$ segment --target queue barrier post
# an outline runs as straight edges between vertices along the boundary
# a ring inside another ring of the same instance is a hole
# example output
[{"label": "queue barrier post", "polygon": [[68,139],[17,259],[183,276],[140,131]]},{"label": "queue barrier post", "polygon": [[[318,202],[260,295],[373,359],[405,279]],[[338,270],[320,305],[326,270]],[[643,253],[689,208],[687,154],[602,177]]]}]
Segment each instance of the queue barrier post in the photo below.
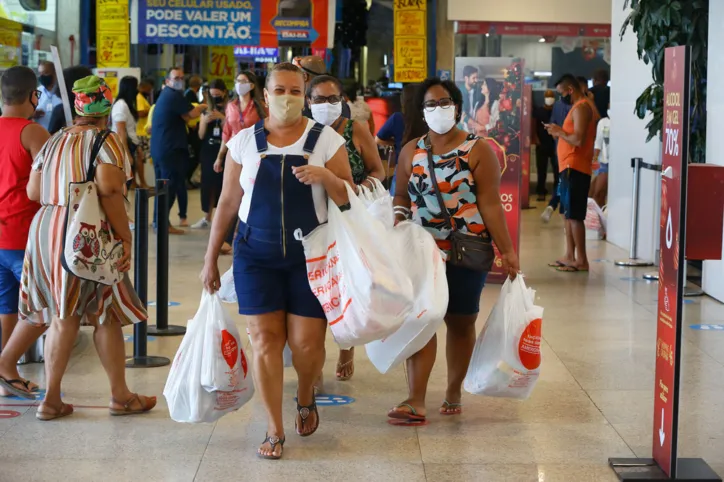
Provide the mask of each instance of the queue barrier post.
[{"label": "queue barrier post", "polygon": [[615,261],[615,266],[630,267],[641,267],[654,266],[652,261],[639,259],[637,256],[637,234],[639,207],[640,181],[640,173],[641,169],[646,169],[661,172],[661,166],[643,162],[643,158],[631,158],[631,166],[633,170],[632,212],[631,223],[631,241],[630,246],[629,259]]},{"label": "queue barrier post", "polygon": [[186,334],[186,327],[168,324],[168,294],[169,288],[168,284],[169,268],[169,218],[170,210],[169,195],[169,181],[164,179],[157,179],[156,184],[157,208],[157,260],[156,325],[149,327],[148,333],[155,336],[178,336]]},{"label": "queue barrier post", "polygon": [[[144,307],[147,308],[148,280],[148,225],[149,191],[145,189],[135,189],[135,219],[134,242],[134,284],[136,292]],[[148,356],[147,351],[147,321],[134,324],[133,347],[133,356],[126,359],[126,368],[147,368],[165,366],[170,364],[170,358],[155,356]]]}]

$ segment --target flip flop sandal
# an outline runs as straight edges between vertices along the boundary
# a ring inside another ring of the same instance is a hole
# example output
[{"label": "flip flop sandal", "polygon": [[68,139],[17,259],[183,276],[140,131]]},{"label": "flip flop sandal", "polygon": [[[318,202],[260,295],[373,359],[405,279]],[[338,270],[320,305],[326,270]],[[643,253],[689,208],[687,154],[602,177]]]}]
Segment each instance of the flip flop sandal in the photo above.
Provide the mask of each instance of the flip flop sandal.
[{"label": "flip flop sandal", "polygon": [[[426,416],[418,414],[417,410],[409,404],[405,403],[401,403],[388,412],[387,416],[392,419],[403,420],[418,421],[422,421],[426,420]],[[407,412],[397,410],[402,407],[406,407],[411,411]]]},{"label": "flip flop sandal", "polygon": [[306,406],[301,406],[297,401],[297,411],[301,418],[301,429],[304,429],[307,420],[310,414],[313,413],[316,415],[316,424],[311,432],[305,433],[300,432],[297,423],[295,416],[295,430],[298,435],[302,437],[306,437],[310,436],[316,432],[319,426],[319,421],[320,419],[315,399],[315,401],[310,405]]},{"label": "flip flop sandal", "polygon": [[569,273],[583,272],[587,272],[590,270],[586,269],[580,269],[574,266],[563,265],[565,266],[556,267],[556,271],[560,272]]},{"label": "flip flop sandal", "polygon": [[[156,397],[148,397],[148,401],[145,405],[141,400],[138,394],[134,393],[125,403],[116,400],[112,398],[111,401],[112,404],[123,405],[123,409],[109,408],[110,416],[123,416],[140,414],[145,413],[151,410],[155,407],[157,402]],[[141,406],[141,409],[131,409],[130,405],[137,400]]]},{"label": "flip flop sandal", "polygon": [[[281,439],[277,436],[269,436],[267,433],[266,437],[262,443],[262,445],[265,443],[269,443],[272,451],[272,455],[263,455],[257,452],[257,457],[261,459],[272,460],[278,460],[282,458],[283,452],[283,447],[286,439]],[[277,445],[281,445],[282,450],[278,456],[274,454]]]},{"label": "flip flop sandal", "polygon": [[549,263],[548,262],[548,267],[557,268],[569,266],[557,260],[556,261]]},{"label": "flip flop sandal", "polygon": [[37,384],[33,384],[36,385],[32,388],[29,386],[34,383],[29,380],[25,379],[24,381],[23,379],[23,384],[31,393],[35,394],[40,392],[40,388]]},{"label": "flip flop sandal", "polygon": [[451,403],[444,399],[443,403],[443,407],[440,408],[439,412],[443,415],[460,415],[462,412],[462,407],[463,407],[462,403]]},{"label": "flip flop sandal", "polygon": [[[61,402],[60,407],[53,407],[46,403],[39,406],[36,412],[36,418],[41,421],[49,421],[65,417],[71,415],[74,411],[73,405],[67,404]],[[41,411],[40,408],[44,406],[47,406],[54,410],[54,412]]]},{"label": "flip flop sandal", "polygon": [[25,399],[32,400],[36,400],[36,396],[28,390],[22,390],[13,384],[19,384],[27,387],[24,380],[20,379],[5,379],[4,377],[0,377],[0,385],[13,395]]},{"label": "flip flop sandal", "polygon": [[351,370],[348,375],[344,376],[338,375],[336,377],[338,381],[347,381],[351,379],[354,373],[354,359],[344,363],[338,363],[336,367],[337,369],[337,373],[341,373],[346,367],[351,365]]}]

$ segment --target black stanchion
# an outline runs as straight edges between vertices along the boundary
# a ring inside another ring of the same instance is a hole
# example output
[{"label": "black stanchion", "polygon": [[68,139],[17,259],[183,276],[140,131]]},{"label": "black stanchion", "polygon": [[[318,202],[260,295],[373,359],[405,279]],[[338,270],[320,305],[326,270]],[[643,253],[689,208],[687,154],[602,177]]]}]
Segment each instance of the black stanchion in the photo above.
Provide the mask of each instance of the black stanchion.
[{"label": "black stanchion", "polygon": [[156,326],[148,329],[149,334],[157,336],[177,336],[186,334],[186,327],[168,324],[168,305],[169,245],[169,214],[170,210],[169,199],[169,181],[161,179],[156,181],[157,212],[157,267]]},{"label": "black stanchion", "polygon": [[[134,263],[134,281],[135,289],[143,305],[147,308],[148,280],[148,222],[149,192],[145,189],[136,189],[135,202]],[[164,366],[170,364],[170,359],[165,357],[147,355],[147,322],[145,321],[134,325],[133,356],[126,359],[126,368],[143,368]]]}]

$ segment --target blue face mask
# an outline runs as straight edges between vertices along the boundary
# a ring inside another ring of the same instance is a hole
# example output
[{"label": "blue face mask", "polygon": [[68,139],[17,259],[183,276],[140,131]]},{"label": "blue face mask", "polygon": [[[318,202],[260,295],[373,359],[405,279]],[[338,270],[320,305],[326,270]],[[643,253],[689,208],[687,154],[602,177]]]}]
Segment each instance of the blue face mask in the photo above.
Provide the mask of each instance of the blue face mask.
[{"label": "blue face mask", "polygon": [[184,83],[183,79],[176,79],[171,81],[169,87],[173,89],[173,90],[182,91],[184,88]]}]

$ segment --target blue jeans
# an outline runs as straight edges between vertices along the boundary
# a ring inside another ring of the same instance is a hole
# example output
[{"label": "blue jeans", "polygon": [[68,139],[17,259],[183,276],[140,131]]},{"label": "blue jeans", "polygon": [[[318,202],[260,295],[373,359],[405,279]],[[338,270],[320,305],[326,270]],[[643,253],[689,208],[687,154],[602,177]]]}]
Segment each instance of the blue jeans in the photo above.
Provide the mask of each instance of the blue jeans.
[{"label": "blue jeans", "polygon": [[9,315],[18,313],[18,307],[20,284],[24,260],[25,250],[4,250],[0,249],[0,315]]},{"label": "blue jeans", "polygon": [[[188,163],[188,149],[181,150],[173,150],[162,155],[153,157],[155,175],[157,179],[167,179],[169,182],[169,209],[171,209],[177,197],[178,198],[179,210],[179,216],[182,220],[187,218],[188,198],[186,183],[185,170]],[[156,225],[157,219],[157,195],[154,199],[154,226]]]}]

